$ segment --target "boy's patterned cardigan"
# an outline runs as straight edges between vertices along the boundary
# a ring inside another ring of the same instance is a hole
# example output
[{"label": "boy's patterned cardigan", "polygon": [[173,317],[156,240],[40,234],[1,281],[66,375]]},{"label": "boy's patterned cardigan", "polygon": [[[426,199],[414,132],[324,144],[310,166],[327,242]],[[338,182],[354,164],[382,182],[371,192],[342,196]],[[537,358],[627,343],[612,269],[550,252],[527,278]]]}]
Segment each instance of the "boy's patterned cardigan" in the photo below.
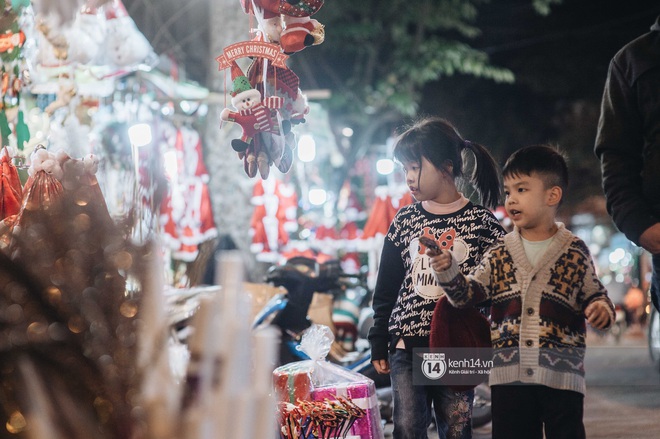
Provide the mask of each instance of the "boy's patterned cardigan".
[{"label": "boy's patterned cardigan", "polygon": [[455,307],[465,307],[491,299],[491,334],[494,364],[490,377],[490,385],[519,382],[544,385],[549,387],[585,393],[584,366],[586,331],[584,311],[591,302],[601,300],[607,303],[610,313],[610,325],[614,320],[614,308],[596,274],[590,253],[584,242],[558,223],[559,229],[541,261],[534,268],[530,265],[524,250],[521,237],[517,229],[506,235],[487,252],[469,277],[462,275],[453,259],[451,268],[435,275]]}]

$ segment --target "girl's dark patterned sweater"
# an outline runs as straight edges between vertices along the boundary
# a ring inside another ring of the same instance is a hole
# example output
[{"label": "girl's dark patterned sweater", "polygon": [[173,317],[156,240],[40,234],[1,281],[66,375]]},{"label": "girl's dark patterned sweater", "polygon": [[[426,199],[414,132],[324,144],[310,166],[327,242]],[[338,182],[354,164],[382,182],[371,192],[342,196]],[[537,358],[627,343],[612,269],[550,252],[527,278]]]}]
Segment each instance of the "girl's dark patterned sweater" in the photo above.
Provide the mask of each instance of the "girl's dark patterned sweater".
[{"label": "girl's dark patterned sweater", "polygon": [[491,299],[491,337],[494,350],[494,366],[490,375],[490,385],[518,382],[539,384],[558,389],[585,392],[584,369],[584,357],[586,346],[585,308],[594,301],[605,301],[610,311],[610,324],[614,319],[614,309],[606,290],[598,278],[588,249],[584,242],[558,223],[559,229],[541,261],[533,268],[527,259],[519,232],[515,230],[508,234],[485,254],[478,267],[468,276],[463,275],[453,260],[451,269],[435,274],[453,306],[464,307]]},{"label": "girl's dark patterned sweater", "polygon": [[399,340],[403,339],[406,349],[411,350],[416,347],[427,347],[432,315],[437,301],[444,293],[436,280],[424,246],[419,243],[419,236],[427,236],[457,254],[460,269],[466,272],[475,267],[484,253],[504,232],[496,217],[486,208],[470,203],[458,211],[447,215],[438,215],[427,212],[419,202],[401,208],[389,228],[382,251],[373,303],[374,315],[374,324],[369,333],[373,360],[388,359],[388,348],[393,348]]}]

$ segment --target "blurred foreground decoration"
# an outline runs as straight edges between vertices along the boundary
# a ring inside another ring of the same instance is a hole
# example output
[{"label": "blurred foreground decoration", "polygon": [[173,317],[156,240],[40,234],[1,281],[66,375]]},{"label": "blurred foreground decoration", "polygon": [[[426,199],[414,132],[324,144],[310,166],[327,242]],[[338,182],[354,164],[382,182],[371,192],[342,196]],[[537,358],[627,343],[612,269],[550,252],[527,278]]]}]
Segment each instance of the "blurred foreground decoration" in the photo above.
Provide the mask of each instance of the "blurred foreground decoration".
[{"label": "blurred foreground decoration", "polygon": [[[47,210],[24,202],[19,227],[14,229],[9,246],[0,256],[0,374],[1,397],[0,412],[5,436],[9,433],[21,438],[110,438],[167,437],[148,431],[154,427],[167,431],[168,417],[151,423],[150,415],[158,411],[150,407],[145,386],[149,381],[146,375],[161,373],[159,355],[166,355],[166,332],[155,314],[147,315],[142,306],[149,298],[149,292],[160,291],[157,256],[148,246],[138,248],[129,243],[123,230],[112,221],[94,183],[85,180],[82,175],[65,168],[63,192],[49,202]],[[130,273],[141,286],[141,293],[131,297],[126,296],[125,279]],[[137,330],[144,326],[155,335],[151,338]]]},{"label": "blurred foreground decoration", "polygon": [[195,319],[189,364],[182,364],[183,373],[175,373],[173,354],[170,321],[165,305],[162,248],[149,239],[135,243],[135,218],[144,206],[134,205],[124,224],[116,224],[110,216],[95,176],[97,162],[91,157],[77,159],[43,150],[33,154],[20,211],[2,236],[4,245],[0,251],[0,436],[27,439],[156,439],[228,437],[239,439],[266,437],[275,430],[275,408],[270,392],[269,380],[276,356],[278,335],[266,328],[250,331],[250,295],[241,287],[243,276],[239,255],[224,255],[220,267],[222,289],[205,303]]}]

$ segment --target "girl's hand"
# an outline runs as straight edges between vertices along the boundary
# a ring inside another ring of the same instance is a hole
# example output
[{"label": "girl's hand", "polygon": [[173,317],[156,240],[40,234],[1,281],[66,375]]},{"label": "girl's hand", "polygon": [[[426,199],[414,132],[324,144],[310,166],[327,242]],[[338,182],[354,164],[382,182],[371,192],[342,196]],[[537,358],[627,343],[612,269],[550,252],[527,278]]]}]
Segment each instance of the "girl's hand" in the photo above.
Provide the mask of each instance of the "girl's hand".
[{"label": "girl's hand", "polygon": [[452,259],[452,255],[450,251],[446,250],[439,250],[439,252],[433,251],[429,249],[426,253],[430,258],[430,262],[432,269],[436,272],[441,272],[446,270],[451,267]]},{"label": "girl's hand", "polygon": [[592,304],[588,305],[585,311],[585,315],[590,325],[597,329],[601,330],[607,328],[610,322],[610,316],[609,312],[608,307],[604,302],[599,300],[591,303]]},{"label": "girl's hand", "polygon": [[390,372],[390,368],[388,360],[382,359],[380,360],[373,360],[372,363],[377,373],[382,374],[387,374]]}]

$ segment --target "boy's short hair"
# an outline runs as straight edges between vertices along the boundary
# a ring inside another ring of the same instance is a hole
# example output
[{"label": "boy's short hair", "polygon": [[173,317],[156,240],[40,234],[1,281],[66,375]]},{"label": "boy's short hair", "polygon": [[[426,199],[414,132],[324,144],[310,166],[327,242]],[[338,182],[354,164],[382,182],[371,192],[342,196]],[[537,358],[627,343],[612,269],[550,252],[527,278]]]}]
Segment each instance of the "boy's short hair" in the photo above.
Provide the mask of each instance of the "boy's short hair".
[{"label": "boy's short hair", "polygon": [[546,189],[556,186],[560,187],[562,191],[566,191],[568,184],[568,169],[564,155],[560,152],[558,148],[547,145],[534,145],[522,148],[513,153],[507,160],[502,171],[503,178],[519,175],[525,175],[529,176],[535,172],[543,181]]}]

